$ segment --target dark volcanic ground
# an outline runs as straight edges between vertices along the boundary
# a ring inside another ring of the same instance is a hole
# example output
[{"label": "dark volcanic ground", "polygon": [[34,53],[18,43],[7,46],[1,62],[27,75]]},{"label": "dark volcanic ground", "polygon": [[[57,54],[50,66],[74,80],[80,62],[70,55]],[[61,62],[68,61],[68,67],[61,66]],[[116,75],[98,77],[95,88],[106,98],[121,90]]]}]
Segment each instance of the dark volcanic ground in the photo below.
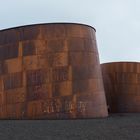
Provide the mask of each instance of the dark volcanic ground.
[{"label": "dark volcanic ground", "polygon": [[114,114],[109,117],[104,119],[99,119],[77,120],[24,120],[20,121],[16,120],[1,120],[0,123],[0,140],[53,140],[140,140],[140,114]]}]

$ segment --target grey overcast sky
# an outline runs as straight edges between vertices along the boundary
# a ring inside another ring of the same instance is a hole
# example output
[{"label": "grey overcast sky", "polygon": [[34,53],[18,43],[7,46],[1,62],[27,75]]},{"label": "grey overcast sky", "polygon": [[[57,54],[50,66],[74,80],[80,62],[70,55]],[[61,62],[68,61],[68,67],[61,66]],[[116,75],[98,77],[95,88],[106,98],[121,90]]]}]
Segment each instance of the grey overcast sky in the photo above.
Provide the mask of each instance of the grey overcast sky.
[{"label": "grey overcast sky", "polygon": [[75,22],[88,24],[96,28],[97,32],[96,33],[97,40],[100,57],[100,63],[114,61],[140,61],[140,0],[0,0],[0,29],[8,28],[11,27],[24,25],[38,23],[61,22]]}]

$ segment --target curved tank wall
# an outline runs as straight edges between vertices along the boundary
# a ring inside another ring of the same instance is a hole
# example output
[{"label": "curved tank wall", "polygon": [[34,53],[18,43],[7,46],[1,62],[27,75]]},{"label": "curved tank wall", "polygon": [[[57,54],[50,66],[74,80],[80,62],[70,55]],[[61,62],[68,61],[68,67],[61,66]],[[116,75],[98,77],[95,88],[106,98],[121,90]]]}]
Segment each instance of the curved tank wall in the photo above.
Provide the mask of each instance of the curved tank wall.
[{"label": "curved tank wall", "polygon": [[132,62],[116,62],[112,63],[106,63],[101,65],[102,69],[104,86],[107,99],[107,103],[109,107],[110,112],[126,113],[133,112],[140,112],[140,63]]},{"label": "curved tank wall", "polygon": [[32,25],[13,28],[0,31],[0,118],[13,119],[40,119],[42,118],[49,119],[84,118],[103,117],[108,116],[102,79],[96,42],[95,32],[95,28],[83,24],[57,23],[53,23],[51,24],[46,24]]}]

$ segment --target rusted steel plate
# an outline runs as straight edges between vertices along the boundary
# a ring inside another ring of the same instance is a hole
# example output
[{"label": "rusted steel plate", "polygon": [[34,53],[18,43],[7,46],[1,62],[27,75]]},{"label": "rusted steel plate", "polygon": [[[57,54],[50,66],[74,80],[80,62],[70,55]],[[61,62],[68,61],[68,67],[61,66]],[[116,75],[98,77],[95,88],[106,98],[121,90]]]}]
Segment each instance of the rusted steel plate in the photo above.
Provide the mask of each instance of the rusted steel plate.
[{"label": "rusted steel plate", "polygon": [[12,89],[5,91],[5,100],[6,104],[12,104],[24,102],[26,101],[26,93],[25,88],[16,88]]},{"label": "rusted steel plate", "polygon": [[7,90],[17,88],[22,87],[22,85],[23,81],[22,83],[23,79],[22,72],[18,72],[14,73],[8,73],[8,74],[3,76],[3,82],[4,90]]},{"label": "rusted steel plate", "polygon": [[72,82],[70,81],[63,81],[65,82],[61,82],[53,83],[53,88],[52,86],[53,90],[53,92],[52,90],[53,97],[60,96],[65,96],[72,95]]},{"label": "rusted steel plate", "polygon": [[8,118],[6,112],[6,106],[4,105],[0,105],[0,119],[7,119]]},{"label": "rusted steel plate", "polygon": [[7,73],[11,73],[22,72],[22,59],[18,58],[20,59],[14,58],[16,59],[11,59],[5,60],[5,66],[7,70]]},{"label": "rusted steel plate", "polygon": [[38,99],[38,100],[28,102],[27,105],[27,117],[31,119],[34,119],[40,117],[38,116],[42,116],[43,112],[42,111],[42,101]]},{"label": "rusted steel plate", "polygon": [[26,117],[25,118],[26,114],[26,104],[24,103],[19,103],[15,104],[10,104],[8,105],[7,103],[6,108],[6,115],[7,119],[20,119],[18,118],[22,119],[25,119]]},{"label": "rusted steel plate", "polygon": [[[27,119],[42,119],[40,118],[49,119],[82,118],[104,117],[108,115],[101,72],[95,34],[95,29],[90,26],[80,24],[60,23],[56,24],[45,24],[26,26],[9,29],[0,31],[0,108],[1,106],[0,118]],[[7,110],[4,112],[4,107]]]}]

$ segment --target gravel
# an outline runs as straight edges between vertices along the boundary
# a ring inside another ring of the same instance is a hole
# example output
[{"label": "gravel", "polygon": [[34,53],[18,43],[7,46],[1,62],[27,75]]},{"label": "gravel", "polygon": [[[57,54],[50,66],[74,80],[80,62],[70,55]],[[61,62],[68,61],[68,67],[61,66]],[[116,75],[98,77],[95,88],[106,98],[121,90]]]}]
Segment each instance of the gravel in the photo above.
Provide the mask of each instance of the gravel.
[{"label": "gravel", "polygon": [[97,119],[67,120],[1,120],[0,123],[0,140],[140,140],[140,114],[111,114],[110,117]]}]

